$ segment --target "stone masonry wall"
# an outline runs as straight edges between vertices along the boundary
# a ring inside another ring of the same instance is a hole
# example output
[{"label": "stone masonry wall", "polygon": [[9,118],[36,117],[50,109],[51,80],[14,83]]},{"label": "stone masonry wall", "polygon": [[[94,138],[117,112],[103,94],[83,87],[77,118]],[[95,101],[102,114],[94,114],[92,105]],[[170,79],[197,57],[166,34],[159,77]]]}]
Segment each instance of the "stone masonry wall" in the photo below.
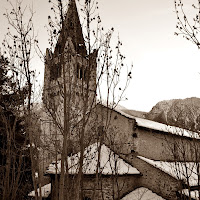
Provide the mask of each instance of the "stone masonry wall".
[{"label": "stone masonry wall", "polygon": [[[86,175],[88,176],[84,176],[83,187],[83,193],[84,197],[87,197],[92,199],[93,200],[111,200],[120,199],[124,197],[124,196],[132,191],[138,187],[138,180],[140,176],[141,175],[126,175],[116,176],[104,175],[100,177],[99,178],[98,185],[96,185],[96,189],[94,194],[95,183],[96,179],[94,175]],[[76,182],[76,177],[72,177],[74,178],[69,180],[73,182],[69,185],[72,187],[68,190],[68,194],[72,197],[70,197],[71,200],[75,200],[75,196],[73,195],[76,195],[78,191],[76,185],[73,188],[72,184]],[[52,187],[51,200],[55,200],[55,194],[56,196],[55,189],[56,187],[54,177],[52,180]]]},{"label": "stone masonry wall", "polygon": [[124,156],[122,155],[123,158],[130,163],[135,167],[140,170],[140,171],[142,175],[139,179],[138,182],[138,187],[145,187],[151,190],[155,193],[161,196],[165,199],[170,200],[175,200],[177,199],[176,192],[183,188],[182,187],[181,182],[169,175],[157,168],[156,168],[142,160],[134,156]]},{"label": "stone masonry wall", "polygon": [[169,133],[169,134],[162,132],[157,132],[153,130],[149,130],[138,127],[135,131],[137,135],[137,146],[136,151],[140,155],[150,159],[156,160],[167,161],[193,161],[200,160],[200,156],[199,154],[195,155],[195,152],[199,152],[200,144],[200,140],[192,139],[191,138],[174,135]]},{"label": "stone masonry wall", "polygon": [[[194,139],[187,137],[180,136],[155,130],[137,126],[136,122],[133,118],[129,118],[121,114],[102,105],[98,105],[95,114],[97,115],[97,119],[95,123],[95,127],[103,126],[104,130],[103,140],[114,152],[126,155],[140,155],[150,159],[156,160],[167,161],[191,161],[200,160],[200,154],[195,155],[195,152],[200,152],[200,140]],[[88,123],[88,133],[91,128],[91,124],[94,125],[94,123]],[[93,136],[94,139],[97,136]]]},{"label": "stone masonry wall", "polygon": [[123,152],[124,154],[128,154],[136,150],[136,143],[133,137],[132,136],[134,130],[133,130],[135,122],[133,119],[129,119],[114,111],[110,109],[108,109],[102,105],[98,104],[92,114],[87,125],[87,128],[85,132],[86,132],[87,136],[86,140],[89,141],[90,139],[92,144],[93,143],[100,140],[117,153],[119,153]]}]

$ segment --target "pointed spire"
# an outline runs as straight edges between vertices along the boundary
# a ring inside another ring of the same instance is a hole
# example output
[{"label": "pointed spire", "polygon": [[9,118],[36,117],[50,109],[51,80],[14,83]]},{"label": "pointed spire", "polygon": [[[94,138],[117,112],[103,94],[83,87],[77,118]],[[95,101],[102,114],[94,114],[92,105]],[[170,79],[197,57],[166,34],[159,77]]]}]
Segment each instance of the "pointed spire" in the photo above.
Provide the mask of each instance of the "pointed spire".
[{"label": "pointed spire", "polygon": [[[77,53],[83,56],[86,56],[87,53],[85,44],[83,36],[82,29],[80,22],[78,13],[75,0],[70,0],[68,5],[68,9],[66,15],[65,14],[65,19],[62,30],[61,31],[61,36],[60,34],[61,39],[59,43],[63,46],[64,46],[68,37],[71,37],[73,44]],[[63,49],[62,47],[61,49]]]}]

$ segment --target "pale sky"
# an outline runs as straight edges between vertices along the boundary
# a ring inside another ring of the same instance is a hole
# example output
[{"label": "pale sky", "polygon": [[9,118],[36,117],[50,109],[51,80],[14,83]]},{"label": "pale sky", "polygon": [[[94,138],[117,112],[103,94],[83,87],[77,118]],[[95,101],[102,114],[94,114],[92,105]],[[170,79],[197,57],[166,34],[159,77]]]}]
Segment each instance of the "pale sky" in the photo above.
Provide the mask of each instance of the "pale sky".
[{"label": "pale sky", "polygon": [[[107,28],[115,27],[116,35],[119,35],[123,43],[123,51],[127,59],[127,65],[133,63],[133,78],[126,93],[127,101],[120,103],[124,106],[130,109],[145,111],[149,111],[158,101],[179,98],[196,97],[200,97],[200,52],[195,45],[187,41],[180,36],[175,36],[174,33],[176,30],[176,17],[174,11],[174,0],[99,0],[99,10],[102,20],[102,25]],[[36,11],[35,16],[36,28],[43,52],[48,43],[46,31],[44,25],[48,23],[47,18],[50,11],[48,0],[24,0],[24,2],[33,2],[34,11]],[[0,11],[0,20],[1,24],[0,35],[0,42],[2,41],[6,30],[6,21],[2,14],[7,6],[6,0],[0,0],[1,4]],[[41,72],[42,78],[44,67],[42,63],[36,62],[37,70]],[[187,5],[187,9],[190,10],[190,4]],[[187,3],[192,1],[186,0]]]}]

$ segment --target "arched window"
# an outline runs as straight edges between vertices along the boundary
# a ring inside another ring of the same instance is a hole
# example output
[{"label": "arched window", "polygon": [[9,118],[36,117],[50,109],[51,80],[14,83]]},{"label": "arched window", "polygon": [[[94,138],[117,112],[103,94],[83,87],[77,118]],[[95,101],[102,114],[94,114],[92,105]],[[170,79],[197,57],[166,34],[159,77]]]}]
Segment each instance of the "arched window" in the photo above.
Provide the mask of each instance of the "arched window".
[{"label": "arched window", "polygon": [[73,23],[74,22],[70,21],[70,27],[73,28]]},{"label": "arched window", "polygon": [[82,79],[83,77],[83,68],[81,66],[80,71],[80,77],[78,78]]},{"label": "arched window", "polygon": [[79,78],[79,68],[80,68],[79,64],[77,64],[77,78]]},{"label": "arched window", "polygon": [[78,63],[77,65],[77,78],[81,79],[85,79],[85,72],[83,67],[81,67]]}]

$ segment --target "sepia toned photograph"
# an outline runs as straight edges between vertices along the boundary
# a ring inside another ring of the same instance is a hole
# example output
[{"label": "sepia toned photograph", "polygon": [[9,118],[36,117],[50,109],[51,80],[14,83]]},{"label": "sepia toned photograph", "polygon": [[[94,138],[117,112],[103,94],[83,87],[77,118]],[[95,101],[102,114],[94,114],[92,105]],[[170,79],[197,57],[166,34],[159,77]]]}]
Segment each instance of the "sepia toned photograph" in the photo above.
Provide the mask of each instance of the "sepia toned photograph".
[{"label": "sepia toned photograph", "polygon": [[200,200],[200,38],[200,0],[54,0],[0,0],[0,200]]}]

